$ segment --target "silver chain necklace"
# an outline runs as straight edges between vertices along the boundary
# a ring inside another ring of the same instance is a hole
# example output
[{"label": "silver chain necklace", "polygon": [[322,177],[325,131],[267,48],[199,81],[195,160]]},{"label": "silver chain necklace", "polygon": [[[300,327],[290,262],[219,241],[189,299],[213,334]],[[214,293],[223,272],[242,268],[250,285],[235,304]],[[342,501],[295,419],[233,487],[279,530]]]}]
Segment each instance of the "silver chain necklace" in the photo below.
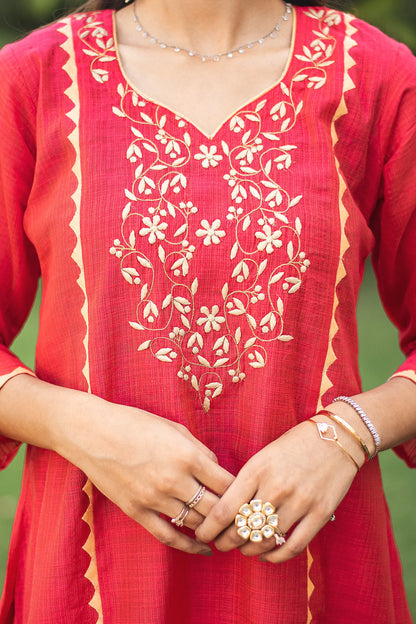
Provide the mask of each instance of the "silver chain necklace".
[{"label": "silver chain necklace", "polygon": [[210,55],[202,54],[193,50],[187,49],[180,46],[166,43],[162,41],[145,30],[139,20],[136,12],[135,1],[133,4],[133,21],[136,25],[136,29],[144,38],[148,38],[151,44],[159,45],[162,49],[172,49],[175,53],[183,52],[187,54],[191,57],[199,57],[203,62],[210,61],[218,62],[221,58],[226,57],[231,59],[236,53],[242,53],[246,50],[253,48],[256,45],[261,45],[269,38],[275,39],[280,30],[282,21],[287,21],[292,10],[291,4],[285,2],[285,11],[272,30],[260,38],[226,52]]}]

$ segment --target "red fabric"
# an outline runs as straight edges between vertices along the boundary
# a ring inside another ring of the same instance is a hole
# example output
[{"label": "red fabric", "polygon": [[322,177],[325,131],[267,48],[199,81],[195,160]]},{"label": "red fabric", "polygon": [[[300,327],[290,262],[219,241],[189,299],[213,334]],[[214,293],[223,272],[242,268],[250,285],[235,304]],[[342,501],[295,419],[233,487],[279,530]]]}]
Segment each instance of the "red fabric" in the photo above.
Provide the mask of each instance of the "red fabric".
[{"label": "red fabric", "polygon": [[[284,79],[225,121],[213,138],[205,137],[191,122],[141,96],[126,81],[115,54],[111,11],[72,17],[68,23],[52,25],[3,50],[0,56],[1,270],[1,337],[8,346],[30,310],[38,276],[43,275],[43,296],[35,373],[46,381],[91,392],[114,402],[136,406],[182,423],[215,452],[223,465],[234,473],[254,453],[335,396],[360,392],[355,308],[365,260],[372,249],[383,302],[397,327],[407,359],[399,373],[412,379],[416,374],[416,286],[414,126],[416,63],[410,52],[369,26],[335,11],[298,8],[294,51]],[[92,497],[94,551],[83,516],[89,505],[83,473],[52,452],[29,447],[0,612],[0,624],[93,624],[148,624],[264,622],[330,624],[411,624],[377,460],[365,465],[336,513],[337,520],[322,530],[306,553],[277,568],[232,552],[208,558],[184,555],[160,544],[95,490]],[[0,379],[16,374],[20,365],[4,345],[0,354]],[[0,439],[2,465],[10,459],[17,444]],[[98,586],[90,584],[88,551],[96,556]],[[410,443],[400,452],[415,465],[415,445]]]}]

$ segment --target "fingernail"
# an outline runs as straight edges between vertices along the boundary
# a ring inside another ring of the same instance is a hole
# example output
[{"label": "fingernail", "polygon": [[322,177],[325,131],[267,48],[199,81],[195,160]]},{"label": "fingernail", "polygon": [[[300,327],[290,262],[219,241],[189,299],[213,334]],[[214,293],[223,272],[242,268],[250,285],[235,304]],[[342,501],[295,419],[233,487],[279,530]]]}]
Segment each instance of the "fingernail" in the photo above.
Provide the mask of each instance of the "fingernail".
[{"label": "fingernail", "polygon": [[199,554],[206,556],[213,556],[213,552],[209,549],[207,550],[203,550],[199,551],[198,555]]}]

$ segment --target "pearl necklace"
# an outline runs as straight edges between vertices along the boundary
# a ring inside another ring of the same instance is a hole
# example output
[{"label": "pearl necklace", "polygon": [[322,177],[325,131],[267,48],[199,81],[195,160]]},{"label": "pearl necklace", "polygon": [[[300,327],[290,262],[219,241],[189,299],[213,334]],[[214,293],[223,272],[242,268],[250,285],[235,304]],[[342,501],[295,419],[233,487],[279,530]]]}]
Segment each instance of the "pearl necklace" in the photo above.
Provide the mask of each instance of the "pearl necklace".
[{"label": "pearl necklace", "polygon": [[166,43],[162,41],[145,30],[139,20],[136,12],[135,1],[133,4],[133,22],[136,23],[136,29],[144,38],[148,38],[151,44],[156,44],[165,49],[172,49],[175,53],[183,52],[187,54],[191,57],[196,57],[200,58],[202,62],[211,61],[219,62],[221,58],[226,57],[231,59],[236,53],[242,53],[246,50],[253,48],[256,45],[261,45],[269,38],[275,39],[280,29],[282,21],[287,21],[289,15],[292,11],[292,5],[285,2],[285,11],[272,30],[260,38],[226,52],[210,55],[203,54],[180,46]]}]

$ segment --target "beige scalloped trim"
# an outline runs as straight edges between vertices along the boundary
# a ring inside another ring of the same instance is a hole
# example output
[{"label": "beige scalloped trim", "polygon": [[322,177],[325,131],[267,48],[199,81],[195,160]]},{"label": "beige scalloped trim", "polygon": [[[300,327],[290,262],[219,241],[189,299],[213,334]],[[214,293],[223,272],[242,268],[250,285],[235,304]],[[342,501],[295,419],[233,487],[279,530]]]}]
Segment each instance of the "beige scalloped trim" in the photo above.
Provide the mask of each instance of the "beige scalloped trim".
[{"label": "beige scalloped trim", "polygon": [[[78,87],[78,79],[71,23],[71,18],[64,19],[58,31],[66,37],[61,47],[68,55],[68,59],[63,68],[71,80],[71,84],[65,92],[65,94],[73,104],[72,110],[67,113],[67,117],[73,122],[75,127],[67,137],[75,151],[75,160],[72,171],[78,183],[72,196],[75,206],[75,212],[70,225],[76,237],[76,243],[71,256],[78,267],[80,272],[77,282],[84,296],[84,301],[80,312],[85,322],[86,330],[83,342],[85,353],[85,362],[82,372],[87,383],[87,388],[90,393],[90,382],[88,348],[89,342],[88,319],[88,302],[86,292],[85,277],[82,252],[80,221],[82,182],[79,129],[80,107]],[[93,485],[88,479],[84,486],[83,491],[88,495],[89,503],[82,519],[88,526],[90,531],[83,548],[90,557],[90,563],[84,577],[89,580],[94,588],[94,592],[89,604],[97,613],[97,624],[103,624],[102,606],[98,576],[93,519]]]},{"label": "beige scalloped trim", "polygon": [[27,374],[31,376],[36,377],[35,373],[28,369],[24,367],[18,367],[11,372],[2,376],[0,376],[0,389],[4,386],[6,382],[15,377],[21,374]]},{"label": "beige scalloped trim", "polygon": [[[344,77],[342,97],[332,122],[331,134],[333,143],[334,157],[339,179],[339,214],[341,234],[340,241],[339,263],[334,288],[334,295],[332,315],[328,339],[328,348],[323,371],[317,411],[323,408],[321,398],[333,385],[328,375],[329,368],[335,362],[336,358],[333,346],[333,340],[339,328],[335,317],[339,302],[337,292],[337,287],[345,276],[344,257],[347,250],[350,246],[345,232],[345,228],[348,217],[348,212],[343,202],[343,197],[347,187],[341,172],[340,164],[335,154],[335,148],[338,141],[338,137],[335,125],[340,118],[348,114],[348,110],[345,99],[345,94],[356,87],[348,72],[356,64],[350,54],[350,50],[358,44],[353,38],[357,30],[352,24],[354,16],[350,15],[344,15],[346,29],[344,43]],[[313,557],[308,548],[308,613],[307,624],[312,622],[313,616],[309,606],[315,588],[310,575],[313,564]]]},{"label": "beige scalloped trim", "polygon": [[408,379],[415,383],[416,383],[416,372],[413,370],[402,370],[404,371],[399,371],[393,374],[390,378],[390,379],[398,377],[400,377]]}]

